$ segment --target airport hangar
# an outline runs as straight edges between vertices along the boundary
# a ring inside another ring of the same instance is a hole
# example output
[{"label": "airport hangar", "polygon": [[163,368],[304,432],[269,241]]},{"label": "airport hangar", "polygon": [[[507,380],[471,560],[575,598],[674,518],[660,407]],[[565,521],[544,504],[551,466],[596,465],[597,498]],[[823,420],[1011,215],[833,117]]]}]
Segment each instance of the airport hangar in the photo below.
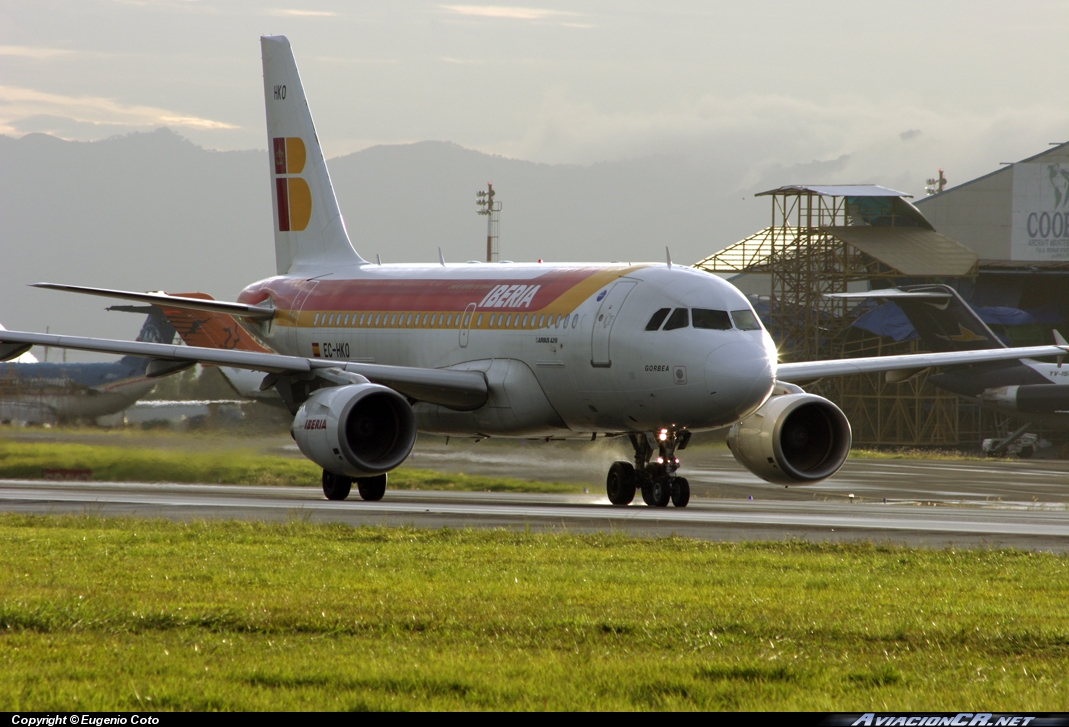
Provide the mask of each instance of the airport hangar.
[{"label": "airport hangar", "polygon": [[[698,262],[695,266],[728,277],[751,299],[780,346],[782,361],[914,353],[922,350],[912,327],[874,302],[862,304],[823,297],[825,293],[850,292],[920,283],[944,283],[952,286],[1010,346],[1054,343],[1053,328],[1069,336],[1069,141],[978,178],[911,203],[904,194],[874,185],[791,185],[759,194],[771,198],[772,213],[770,226]],[[1019,421],[927,384],[927,369],[899,382],[892,375],[870,374],[816,382],[807,389],[836,401],[852,422],[855,444],[866,446],[931,446],[977,449],[983,438],[1004,436],[1018,427]],[[1069,432],[1029,427],[1059,447],[1062,457],[1069,456]]]}]

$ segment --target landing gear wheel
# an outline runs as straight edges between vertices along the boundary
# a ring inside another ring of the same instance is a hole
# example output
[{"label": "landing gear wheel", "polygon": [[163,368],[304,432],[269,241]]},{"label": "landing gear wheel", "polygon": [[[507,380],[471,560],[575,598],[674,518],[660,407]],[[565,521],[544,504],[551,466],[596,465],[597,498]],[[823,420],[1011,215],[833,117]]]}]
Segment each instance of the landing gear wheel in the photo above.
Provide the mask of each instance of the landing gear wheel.
[{"label": "landing gear wheel", "polygon": [[671,495],[671,500],[673,505],[678,508],[686,507],[689,502],[690,496],[690,491],[689,482],[686,478],[680,477],[676,477],[673,483]]},{"label": "landing gear wheel", "polygon": [[361,498],[366,501],[377,501],[382,499],[385,493],[387,482],[387,476],[385,473],[380,475],[371,477],[356,478],[357,487]]},{"label": "landing gear wheel", "polygon": [[612,504],[618,506],[627,506],[633,501],[636,491],[636,483],[635,468],[627,461],[617,461],[610,467],[606,482],[607,495]]},{"label": "landing gear wheel", "polygon": [[670,501],[671,495],[667,479],[665,476],[651,478],[647,483],[643,485],[642,493],[644,502],[649,506],[654,507],[666,507]]},{"label": "landing gear wheel", "polygon": [[345,500],[349,496],[353,480],[348,477],[323,470],[322,479],[322,487],[324,494],[328,500],[337,501]]}]

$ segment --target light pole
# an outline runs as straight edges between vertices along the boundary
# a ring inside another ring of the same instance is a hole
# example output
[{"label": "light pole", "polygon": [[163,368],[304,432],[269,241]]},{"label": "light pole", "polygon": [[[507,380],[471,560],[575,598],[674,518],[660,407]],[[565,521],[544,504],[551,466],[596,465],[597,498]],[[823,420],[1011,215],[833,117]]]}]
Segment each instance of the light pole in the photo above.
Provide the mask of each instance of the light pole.
[{"label": "light pole", "polygon": [[497,262],[499,257],[498,242],[499,218],[497,213],[502,209],[502,203],[494,201],[495,194],[492,184],[488,183],[485,191],[481,190],[477,192],[477,214],[488,216],[486,262]]}]

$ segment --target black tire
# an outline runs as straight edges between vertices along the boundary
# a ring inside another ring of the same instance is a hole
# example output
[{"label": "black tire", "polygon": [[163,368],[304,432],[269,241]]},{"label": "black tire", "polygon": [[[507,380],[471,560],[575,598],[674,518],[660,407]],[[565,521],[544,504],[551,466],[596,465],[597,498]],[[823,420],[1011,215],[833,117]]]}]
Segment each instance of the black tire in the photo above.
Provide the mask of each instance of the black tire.
[{"label": "black tire", "polygon": [[1018,454],[1018,458],[1023,459],[1027,459],[1032,457],[1034,453],[1034,448],[1031,446],[1022,447]]},{"label": "black tire", "polygon": [[644,485],[642,490],[643,498],[647,505],[653,507],[666,507],[671,499],[671,495],[667,477],[659,477],[651,478],[648,483]]},{"label": "black tire", "polygon": [[382,499],[386,491],[387,479],[387,475],[384,473],[377,476],[360,478],[356,478],[357,487],[361,498],[366,501],[377,501]]},{"label": "black tire", "polygon": [[608,498],[613,505],[620,506],[627,506],[633,501],[636,491],[636,483],[635,468],[627,461],[617,461],[611,466],[607,476],[606,487]]},{"label": "black tire", "polygon": [[674,506],[680,508],[686,507],[689,502],[690,496],[690,492],[689,481],[685,478],[677,476],[674,480],[671,493],[671,501]]},{"label": "black tire", "polygon": [[324,494],[328,500],[337,501],[345,500],[349,496],[353,480],[348,477],[323,470],[322,481],[322,486]]}]

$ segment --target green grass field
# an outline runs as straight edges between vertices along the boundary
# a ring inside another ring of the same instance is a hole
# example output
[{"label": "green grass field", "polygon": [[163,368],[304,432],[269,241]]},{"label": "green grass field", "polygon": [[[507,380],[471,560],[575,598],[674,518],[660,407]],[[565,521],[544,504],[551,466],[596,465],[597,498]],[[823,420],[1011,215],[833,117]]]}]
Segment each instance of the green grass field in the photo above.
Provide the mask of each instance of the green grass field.
[{"label": "green grass field", "polygon": [[115,519],[2,515],[0,524],[0,710],[414,709],[1069,710],[1069,557],[1013,551],[924,549],[803,543],[740,544],[598,535],[362,528],[294,522],[282,525],[234,522],[186,523]]},{"label": "green grass field", "polygon": [[[237,449],[197,451],[105,446],[68,443],[31,443],[0,440],[0,478],[41,478],[44,469],[90,469],[94,481],[126,481],[245,484],[249,485],[321,487],[321,470],[312,462],[304,459],[267,455],[250,450]],[[571,493],[582,492],[583,484],[531,481],[509,478],[479,476],[406,468],[400,468],[389,473],[389,486],[393,489],[457,490],[468,491]]]}]

